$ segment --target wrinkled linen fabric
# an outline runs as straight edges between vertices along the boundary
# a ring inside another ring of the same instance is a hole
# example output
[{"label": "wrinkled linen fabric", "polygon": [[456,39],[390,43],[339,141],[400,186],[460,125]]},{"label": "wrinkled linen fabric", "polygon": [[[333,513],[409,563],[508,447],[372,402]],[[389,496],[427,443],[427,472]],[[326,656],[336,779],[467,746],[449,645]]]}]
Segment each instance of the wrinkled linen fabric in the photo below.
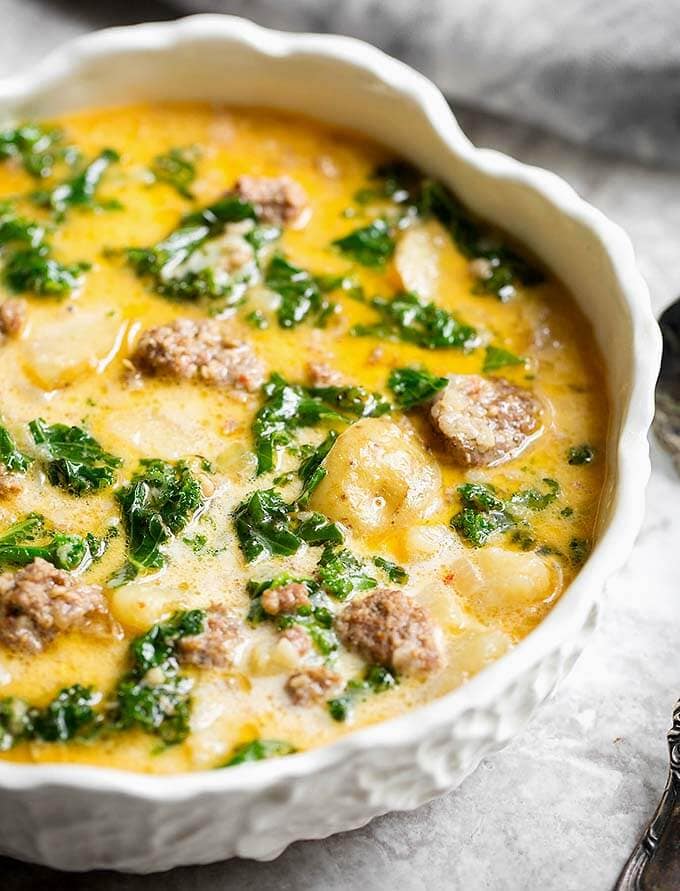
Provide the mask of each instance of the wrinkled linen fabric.
[{"label": "wrinkled linen fabric", "polygon": [[680,0],[339,0],[174,0],[173,6],[187,12],[211,10],[245,16],[263,25],[288,30],[328,32],[356,36],[375,44],[432,78],[450,100],[536,125],[583,144],[644,160],[672,164],[680,164]]}]

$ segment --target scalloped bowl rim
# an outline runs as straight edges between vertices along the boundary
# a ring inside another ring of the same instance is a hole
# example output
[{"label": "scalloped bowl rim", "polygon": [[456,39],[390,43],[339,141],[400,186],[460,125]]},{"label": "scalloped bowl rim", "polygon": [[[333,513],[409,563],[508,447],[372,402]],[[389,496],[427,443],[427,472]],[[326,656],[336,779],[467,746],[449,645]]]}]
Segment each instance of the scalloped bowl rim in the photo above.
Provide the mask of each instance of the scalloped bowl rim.
[{"label": "scalloped bowl rim", "polygon": [[494,150],[475,148],[463,133],[441,92],[426,77],[369,44],[351,37],[273,31],[234,16],[196,15],[173,21],[111,28],[78,37],[61,45],[29,72],[0,80],[0,103],[13,102],[38,92],[56,76],[76,71],[81,62],[93,56],[113,54],[125,50],[162,50],[203,36],[241,41],[266,58],[305,54],[323,56],[358,68],[417,102],[426,113],[431,127],[452,154],[497,179],[510,179],[537,191],[569,218],[586,226],[605,247],[630,313],[633,336],[633,382],[621,427],[616,458],[617,481],[611,516],[585,565],[546,618],[508,653],[448,694],[399,716],[353,732],[335,742],[297,754],[220,771],[211,770],[157,775],[75,764],[24,764],[0,760],[0,788],[23,789],[54,785],[82,790],[112,791],[157,801],[181,800],[206,792],[246,791],[334,766],[359,750],[376,747],[388,749],[425,736],[430,728],[451,722],[478,703],[497,700],[513,680],[583,628],[586,617],[608,577],[625,563],[639,530],[644,509],[644,492],[650,469],[647,434],[653,415],[653,393],[661,352],[661,335],[652,313],[648,288],[637,268],[631,241],[621,228],[581,198],[564,180],[549,171],[522,163]]}]

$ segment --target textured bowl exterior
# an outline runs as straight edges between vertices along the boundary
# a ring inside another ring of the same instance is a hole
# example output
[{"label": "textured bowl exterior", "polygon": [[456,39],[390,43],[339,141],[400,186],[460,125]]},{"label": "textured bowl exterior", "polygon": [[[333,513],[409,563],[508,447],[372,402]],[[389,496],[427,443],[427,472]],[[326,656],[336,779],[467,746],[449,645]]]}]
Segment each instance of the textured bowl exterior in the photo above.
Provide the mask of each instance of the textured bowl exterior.
[{"label": "textured bowl exterior", "polygon": [[351,127],[387,144],[448,184],[474,209],[526,242],[566,282],[590,320],[606,359],[608,388],[613,407],[608,475],[597,544],[580,574],[542,624],[507,655],[458,690],[401,717],[358,732],[322,748],[281,759],[226,770],[158,777],[73,765],[29,765],[0,762],[0,853],[69,870],[101,868],[146,872],[240,856],[271,860],[295,840],[318,838],[357,827],[384,812],[414,808],[460,784],[485,755],[507,743],[572,666],[596,622],[597,600],[608,576],[625,562],[640,526],[649,467],[647,432],[653,413],[653,392],[660,354],[660,337],[628,237],[557,177],[494,152],[473,147],[460,130],[439,91],[422,76],[366,44],[347,38],[277,33],[228,16],[195,16],[176,22],[109,30],[80,38],[54,53],[32,72],[0,82],[0,121],[46,117],[77,108],[139,100],[192,99],[283,108]]}]

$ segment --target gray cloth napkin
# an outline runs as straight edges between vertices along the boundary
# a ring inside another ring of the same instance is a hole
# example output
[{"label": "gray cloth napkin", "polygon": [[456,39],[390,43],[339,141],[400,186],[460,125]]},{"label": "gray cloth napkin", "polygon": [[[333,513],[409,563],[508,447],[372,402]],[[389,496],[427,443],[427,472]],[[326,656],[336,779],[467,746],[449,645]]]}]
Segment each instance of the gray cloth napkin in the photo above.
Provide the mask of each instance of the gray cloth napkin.
[{"label": "gray cloth napkin", "polygon": [[333,32],[361,37],[407,62],[433,79],[451,100],[553,130],[575,142],[657,163],[680,164],[680,0],[339,0],[173,0],[176,9],[188,12],[218,11],[244,16],[265,25],[286,30]]}]

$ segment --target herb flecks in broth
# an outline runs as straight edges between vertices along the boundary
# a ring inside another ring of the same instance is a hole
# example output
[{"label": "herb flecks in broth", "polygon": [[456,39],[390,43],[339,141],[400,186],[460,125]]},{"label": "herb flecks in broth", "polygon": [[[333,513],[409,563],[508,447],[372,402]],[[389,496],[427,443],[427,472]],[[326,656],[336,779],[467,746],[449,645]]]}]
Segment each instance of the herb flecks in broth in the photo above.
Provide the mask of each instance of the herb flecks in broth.
[{"label": "herb flecks in broth", "polygon": [[3,278],[12,291],[50,297],[63,298],[69,295],[82,284],[84,272],[90,269],[90,264],[84,261],[68,264],[62,263],[52,256],[52,246],[46,241],[46,228],[34,220],[17,215],[9,202],[0,202],[0,256],[4,262]]}]

